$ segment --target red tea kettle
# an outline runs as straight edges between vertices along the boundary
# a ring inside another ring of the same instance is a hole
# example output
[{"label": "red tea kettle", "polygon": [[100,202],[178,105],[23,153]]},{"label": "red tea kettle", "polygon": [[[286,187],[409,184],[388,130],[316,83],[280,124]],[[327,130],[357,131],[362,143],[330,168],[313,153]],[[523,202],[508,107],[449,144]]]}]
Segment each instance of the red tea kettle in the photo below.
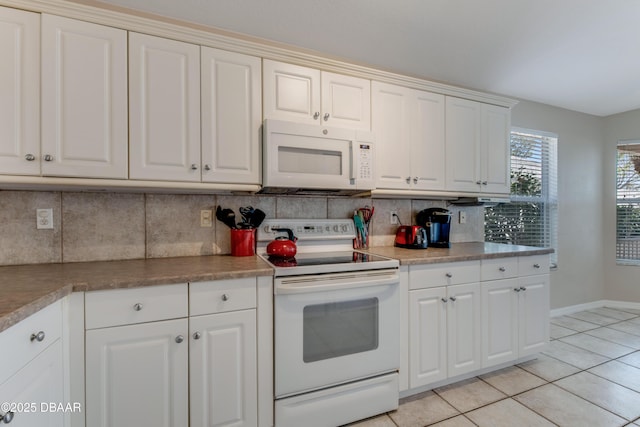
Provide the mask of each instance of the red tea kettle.
[{"label": "red tea kettle", "polygon": [[292,258],[296,255],[297,249],[295,242],[298,240],[294,235],[292,230],[287,228],[273,228],[272,231],[281,232],[287,232],[287,237],[281,235],[269,243],[266,249],[268,254],[266,255],[283,258]]}]

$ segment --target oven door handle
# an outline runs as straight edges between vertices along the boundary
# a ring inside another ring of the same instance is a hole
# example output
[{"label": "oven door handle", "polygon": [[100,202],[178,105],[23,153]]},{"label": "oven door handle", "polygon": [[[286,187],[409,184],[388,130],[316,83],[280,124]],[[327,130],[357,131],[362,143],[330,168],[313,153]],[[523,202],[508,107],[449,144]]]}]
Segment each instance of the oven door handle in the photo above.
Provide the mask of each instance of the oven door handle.
[{"label": "oven door handle", "polygon": [[293,294],[332,291],[368,287],[391,285],[399,285],[399,278],[397,274],[373,274],[365,276],[356,276],[348,277],[342,276],[334,278],[322,278],[322,279],[307,277],[277,280],[274,290],[276,294]]}]

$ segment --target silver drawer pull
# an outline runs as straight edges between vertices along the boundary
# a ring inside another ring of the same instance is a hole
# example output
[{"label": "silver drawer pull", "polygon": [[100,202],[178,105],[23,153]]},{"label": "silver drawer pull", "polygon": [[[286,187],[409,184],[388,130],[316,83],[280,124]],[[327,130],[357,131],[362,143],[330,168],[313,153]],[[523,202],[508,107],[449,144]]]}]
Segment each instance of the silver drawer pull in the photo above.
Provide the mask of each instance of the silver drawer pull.
[{"label": "silver drawer pull", "polygon": [[540,264],[536,263],[532,266],[537,269],[541,268]]},{"label": "silver drawer pull", "polygon": [[499,271],[501,272],[505,272],[506,270],[506,268],[504,267],[499,267]]},{"label": "silver drawer pull", "polygon": [[452,302],[455,302],[456,301],[456,297],[454,296],[453,296],[449,298]]},{"label": "silver drawer pull", "polygon": [[448,278],[452,278],[453,277],[452,273],[447,273],[444,275]]},{"label": "silver drawer pull", "polygon": [[227,294],[223,294],[221,298],[223,302],[224,301],[228,301],[229,300],[229,296]]},{"label": "silver drawer pull", "polygon": [[26,160],[29,161],[34,161],[36,157],[32,154],[26,154],[25,157]]},{"label": "silver drawer pull", "polygon": [[192,335],[195,340],[197,340],[201,338],[201,333],[199,332],[194,332],[196,333],[192,333],[194,334]]},{"label": "silver drawer pull", "polygon": [[179,335],[175,338],[175,342],[179,344],[183,342],[184,341],[184,337],[183,335]]},{"label": "silver drawer pull", "polygon": [[133,309],[136,311],[141,311],[143,307],[143,304],[139,303],[135,303],[137,304],[134,304]]},{"label": "silver drawer pull", "polygon": [[525,287],[520,287],[520,291],[525,291],[528,289]]},{"label": "silver drawer pull", "polygon": [[522,290],[519,288],[514,288],[515,293],[516,292],[520,292]]},{"label": "silver drawer pull", "polygon": [[47,154],[43,156],[43,158],[46,162],[50,162],[54,160],[53,156],[49,154]]},{"label": "silver drawer pull", "polygon": [[446,298],[441,298],[441,300],[444,304],[445,303],[449,300]]},{"label": "silver drawer pull", "polygon": [[45,333],[44,331],[40,331],[37,333],[32,333],[30,337],[30,341],[35,341],[42,342],[45,338]]},{"label": "silver drawer pull", "polygon": [[13,420],[15,413],[10,411],[4,414],[0,414],[0,422],[5,423],[3,424],[8,424]]}]

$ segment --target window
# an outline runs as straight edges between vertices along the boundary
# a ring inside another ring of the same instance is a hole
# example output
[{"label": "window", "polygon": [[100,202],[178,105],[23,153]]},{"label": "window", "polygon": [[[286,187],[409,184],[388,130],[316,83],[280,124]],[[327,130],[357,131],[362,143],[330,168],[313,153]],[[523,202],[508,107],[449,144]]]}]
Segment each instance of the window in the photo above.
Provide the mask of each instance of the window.
[{"label": "window", "polygon": [[617,213],[616,256],[618,263],[633,264],[640,264],[640,140],[622,141],[618,142],[616,177],[617,198],[616,209]]},{"label": "window", "polygon": [[[511,202],[485,208],[485,241],[529,246],[557,248],[557,135],[536,131],[513,128],[511,134],[510,144],[511,150]],[[557,262],[557,252],[551,255],[552,264]]]}]

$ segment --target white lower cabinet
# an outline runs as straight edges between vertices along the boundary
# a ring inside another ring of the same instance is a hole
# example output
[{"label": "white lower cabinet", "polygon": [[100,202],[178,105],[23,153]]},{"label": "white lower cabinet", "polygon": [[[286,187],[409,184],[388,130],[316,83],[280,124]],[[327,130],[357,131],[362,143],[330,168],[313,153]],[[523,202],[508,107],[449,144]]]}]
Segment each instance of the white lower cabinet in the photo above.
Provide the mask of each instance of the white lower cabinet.
[{"label": "white lower cabinet", "polygon": [[[482,324],[483,346],[482,368],[489,367],[541,352],[544,350],[549,340],[549,289],[548,256],[531,256],[513,260],[507,265],[517,267],[518,275],[514,272],[510,278],[482,282]],[[532,271],[540,274],[529,274],[532,272],[522,269],[530,264],[539,266]],[[509,270],[506,263],[502,269]]]},{"label": "white lower cabinet", "polygon": [[191,340],[189,345],[190,359],[190,425],[206,427],[221,426],[245,427],[257,426],[257,376],[256,313],[254,309],[233,312],[190,317],[190,332]]},{"label": "white lower cabinet", "polygon": [[129,289],[88,292],[85,296],[85,322],[88,328],[85,335],[86,371],[86,427],[136,426],[196,427],[256,427],[258,423],[258,397],[256,295],[256,277],[248,278]]},{"label": "white lower cabinet", "polygon": [[94,427],[139,426],[188,426],[188,343],[186,336],[188,329],[188,319],[171,320],[90,330],[86,334],[86,425]]}]

